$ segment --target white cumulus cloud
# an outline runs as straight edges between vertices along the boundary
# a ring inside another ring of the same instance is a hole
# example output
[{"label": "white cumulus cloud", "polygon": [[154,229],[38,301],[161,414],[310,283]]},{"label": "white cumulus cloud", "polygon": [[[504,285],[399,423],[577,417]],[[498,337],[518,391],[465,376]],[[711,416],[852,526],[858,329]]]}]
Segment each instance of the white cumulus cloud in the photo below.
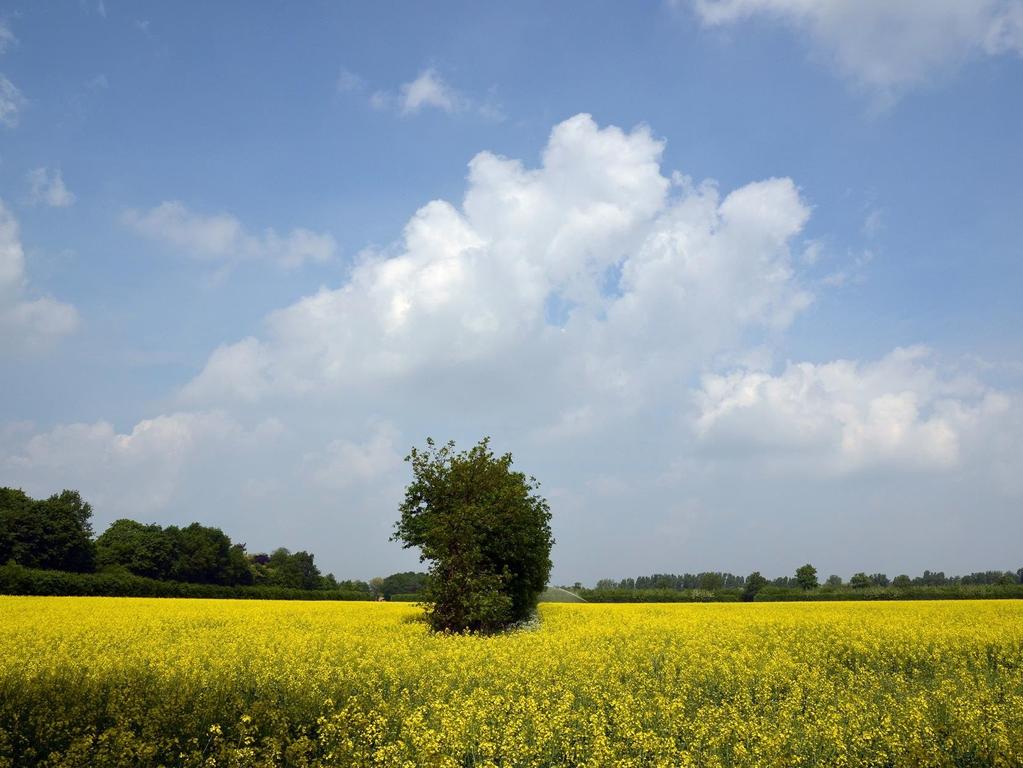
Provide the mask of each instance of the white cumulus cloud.
[{"label": "white cumulus cloud", "polygon": [[918,347],[897,349],[878,361],[863,363],[840,360],[817,365],[810,363],[789,364],[778,376],[751,370],[705,376],[697,396],[699,410],[694,426],[702,442],[742,455],[757,453],[807,469],[845,472],[881,466],[939,470],[953,468],[963,460],[963,440],[982,422],[991,427],[991,419],[1009,408],[1009,398],[968,378],[945,376],[930,362],[928,349]]},{"label": "white cumulus cloud", "polygon": [[261,234],[254,234],[247,231],[236,217],[228,213],[204,214],[194,212],[178,201],[167,201],[147,211],[129,210],[122,215],[125,224],[141,235],[177,248],[196,258],[229,263],[247,260],[264,260],[276,263],[285,268],[295,268],[309,262],[322,263],[331,260],[337,252],[337,246],[333,236],[327,233],[319,233],[303,228],[297,228],[282,236],[270,227]]},{"label": "white cumulus cloud", "polygon": [[[539,355],[558,362],[547,372],[552,381],[638,397],[647,371],[675,375],[703,354],[737,343],[747,331],[783,328],[812,300],[795,275],[788,248],[810,214],[791,179],[773,179],[750,184],[722,197],[714,185],[676,187],[660,172],[661,143],[643,126],[630,131],[598,127],[588,115],[580,115],[555,126],[538,169],[484,151],[470,161],[468,187],[461,207],[438,199],[417,211],[393,252],[365,254],[346,285],[323,290],[269,316],[266,335],[219,348],[184,392],[193,401],[241,398],[252,401],[271,393],[282,395],[334,389],[415,375],[438,366],[521,361]],[[566,308],[563,322],[551,322],[547,310],[554,299]]]}]

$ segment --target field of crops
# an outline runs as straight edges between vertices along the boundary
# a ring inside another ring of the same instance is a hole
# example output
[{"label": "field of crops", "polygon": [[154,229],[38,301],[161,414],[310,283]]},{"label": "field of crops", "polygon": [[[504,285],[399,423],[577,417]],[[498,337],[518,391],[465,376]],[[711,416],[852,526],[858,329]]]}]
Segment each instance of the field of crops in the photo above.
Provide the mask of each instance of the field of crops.
[{"label": "field of crops", "polygon": [[543,605],[540,625],[501,637],[431,636],[411,605],[137,599],[0,597],[0,766],[251,766],[362,765],[397,766],[868,766],[1023,765],[1023,603],[1010,601],[863,604]]}]

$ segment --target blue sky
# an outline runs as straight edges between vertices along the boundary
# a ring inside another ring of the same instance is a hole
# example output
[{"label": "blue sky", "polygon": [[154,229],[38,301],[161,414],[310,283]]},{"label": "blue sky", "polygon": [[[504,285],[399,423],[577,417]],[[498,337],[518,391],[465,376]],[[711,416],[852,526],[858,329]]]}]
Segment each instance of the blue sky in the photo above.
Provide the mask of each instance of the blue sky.
[{"label": "blue sky", "polygon": [[310,548],[337,575],[366,578],[415,564],[387,539],[408,470],[400,458],[428,435],[470,443],[485,433],[544,483],[556,518],[555,580],[714,568],[782,574],[811,559],[823,571],[1018,568],[1023,442],[1023,224],[1023,4],[1015,0],[891,3],[725,0],[641,4],[155,4],[85,1],[0,4],[0,481],[41,496],[71,485],[94,502],[98,530],[116,518],[217,524],[251,548]]}]

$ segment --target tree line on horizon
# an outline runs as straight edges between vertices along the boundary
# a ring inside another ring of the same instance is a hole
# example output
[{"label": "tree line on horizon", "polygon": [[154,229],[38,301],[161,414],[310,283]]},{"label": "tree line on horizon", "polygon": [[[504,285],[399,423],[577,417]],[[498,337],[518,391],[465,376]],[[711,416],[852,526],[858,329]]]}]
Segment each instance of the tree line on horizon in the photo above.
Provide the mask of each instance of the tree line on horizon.
[{"label": "tree line on horizon", "polygon": [[[764,585],[784,589],[807,588],[811,589],[820,586],[827,588],[847,588],[931,586],[937,587],[960,585],[1000,585],[1023,584],[1023,567],[1014,571],[989,570],[948,576],[942,571],[925,570],[921,575],[911,577],[903,573],[890,579],[885,573],[871,573],[859,572],[846,579],[838,575],[830,575],[821,583],[816,581],[816,575],[802,580],[797,576],[782,576],[766,580]],[[675,573],[661,573],[618,580],[605,578],[597,581],[594,589],[599,591],[614,590],[700,590],[714,591],[722,589],[744,589],[751,579],[756,583],[759,572],[744,577],[727,572]]]},{"label": "tree line on horizon", "polygon": [[186,526],[147,524],[124,518],[115,521],[95,539],[91,523],[92,509],[76,490],[66,490],[44,499],[34,499],[19,489],[0,488],[0,567],[11,565],[30,570],[67,572],[73,574],[125,574],[154,581],[225,587],[259,587],[289,590],[336,592],[369,598],[381,595],[388,599],[397,593],[416,593],[422,589],[422,574],[406,573],[365,581],[336,579],[333,574],[322,574],[310,552],[279,547],[268,553],[247,553],[245,544],[234,542],[219,528],[196,522]]},{"label": "tree line on horizon", "polygon": [[840,599],[973,597],[1004,596],[1023,597],[1023,568],[1013,571],[991,570],[947,577],[944,572],[925,570],[921,576],[912,577],[903,573],[890,580],[886,574],[858,572],[845,581],[839,575],[829,575],[822,585],[814,566],[808,563],[796,569],[794,575],[768,579],[756,571],[745,577],[726,572],[668,573],[617,580],[601,578],[591,590],[577,583],[573,588],[581,597],[596,602],[623,602],[688,599],[737,600],[748,601],[770,599]]},{"label": "tree line on horizon", "polygon": [[[283,596],[281,589],[305,594],[336,595],[351,599],[417,600],[429,589],[428,573],[407,571],[367,580],[337,580],[333,574],[321,574],[313,554],[280,547],[268,553],[247,553],[245,544],[233,542],[221,529],[196,522],[186,526],[147,524],[124,518],[115,521],[96,538],[91,525],[92,508],[76,490],[66,490],[44,499],[33,499],[19,489],[0,487],[0,569],[10,566],[37,571],[55,571],[81,574],[128,575],[149,581],[214,587],[252,589],[251,596]],[[749,600],[789,591],[808,595],[819,588],[822,593],[849,594],[920,589],[935,591],[943,588],[1023,586],[1023,567],[1014,572],[993,570],[948,576],[942,571],[925,570],[920,576],[855,573],[847,580],[833,574],[820,583],[815,568],[807,563],[792,575],[767,579],[756,571],[745,577],[727,572],[663,573],[620,579],[600,579],[592,589],[577,583],[565,587],[592,601],[671,599],[670,595],[708,593],[719,598]],[[139,581],[122,585],[124,595],[139,587]],[[181,596],[212,596],[216,593],[184,591]]]}]

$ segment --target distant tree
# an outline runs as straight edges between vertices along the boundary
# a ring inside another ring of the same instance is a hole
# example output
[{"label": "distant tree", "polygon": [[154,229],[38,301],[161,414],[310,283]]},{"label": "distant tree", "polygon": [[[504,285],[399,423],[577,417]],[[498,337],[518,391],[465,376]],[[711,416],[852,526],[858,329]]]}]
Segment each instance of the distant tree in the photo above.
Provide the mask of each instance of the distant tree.
[{"label": "distant tree", "polygon": [[92,539],[91,506],[83,500],[77,491],[65,490],[44,500],[34,500],[19,489],[0,488],[0,561],[13,560],[24,567],[82,572],[95,570],[95,547]]},{"label": "distant tree", "polygon": [[165,532],[175,544],[177,556],[171,568],[170,578],[179,581],[216,584],[228,584],[232,542],[220,528],[204,526],[196,522],[182,528],[172,526],[166,527]]},{"label": "distant tree", "polygon": [[160,525],[147,525],[128,519],[119,519],[112,523],[96,541],[97,565],[101,568],[120,566],[137,575],[164,580],[171,578],[171,571],[178,557],[177,541],[165,533]]},{"label": "distant tree", "polygon": [[900,574],[893,579],[892,586],[899,589],[904,589],[912,586],[912,581],[908,575],[904,574]]},{"label": "distant tree", "polygon": [[722,574],[714,572],[706,572],[699,575],[699,588],[704,590],[713,591],[721,589],[724,585],[724,581]]},{"label": "distant tree", "polygon": [[796,569],[795,577],[798,584],[803,590],[810,590],[818,587],[817,571],[815,567],[809,563]]},{"label": "distant tree", "polygon": [[338,590],[339,585],[337,580],[333,573],[328,573],[325,575],[321,576],[320,583],[320,588],[327,590]]},{"label": "distant tree", "polygon": [[923,586],[945,586],[947,582],[944,572],[932,572],[926,569],[921,576],[914,579],[912,583]]},{"label": "distant tree", "polygon": [[407,488],[392,539],[420,549],[422,561],[430,562],[430,581],[423,595],[431,606],[427,614],[435,630],[495,631],[531,615],[549,578],[551,567],[550,553],[553,543],[548,502],[539,494],[537,481],[511,469],[512,459],[510,452],[498,457],[490,450],[488,437],[466,452],[455,452],[453,441],[438,449],[429,438],[425,450],[413,448],[405,460],[411,463],[413,479]]},{"label": "distant tree", "polygon": [[869,576],[869,580],[873,586],[884,587],[888,586],[890,582],[886,574],[882,573],[874,573]]},{"label": "distant tree", "polygon": [[429,574],[409,571],[389,575],[382,580],[381,591],[384,597],[389,600],[394,594],[420,594],[425,590]]},{"label": "distant tree", "polygon": [[762,576],[759,571],[754,571],[745,579],[745,583],[742,595],[743,601],[753,601],[755,597],[768,583],[767,579]]},{"label": "distant tree", "polygon": [[611,590],[616,588],[616,583],[614,580],[605,578],[597,581],[595,588],[597,590]]},{"label": "distant tree", "polygon": [[224,583],[231,585],[253,585],[255,580],[253,570],[250,566],[244,544],[232,544],[228,552],[228,560],[224,572]]},{"label": "distant tree", "polygon": [[372,577],[369,582],[370,588],[373,594],[379,597],[383,596],[384,577]]},{"label": "distant tree", "polygon": [[826,581],[827,586],[834,588],[842,587],[843,581],[841,577],[833,574],[834,575],[829,575]]},{"label": "distant tree", "polygon": [[858,572],[851,577],[849,583],[852,588],[857,589],[861,589],[869,587],[871,584],[870,578],[863,572]]},{"label": "distant tree", "polygon": [[1023,568],[1021,568],[1016,571],[1016,575],[1017,583],[1023,584]]},{"label": "distant tree", "polygon": [[307,552],[303,551],[292,553],[286,548],[281,547],[275,550],[270,556],[268,567],[271,573],[270,583],[277,586],[308,590],[320,588],[320,572],[314,561],[314,556]]},{"label": "distant tree", "polygon": [[336,588],[343,591],[360,593],[368,595],[372,593],[371,585],[367,582],[362,580],[340,580],[336,582]]},{"label": "distant tree", "polygon": [[26,493],[17,488],[0,488],[0,565],[10,560],[18,561],[18,555],[25,557],[25,551],[30,545],[24,539],[36,540],[37,536],[30,536],[26,530],[34,520],[32,508],[36,501]]}]

